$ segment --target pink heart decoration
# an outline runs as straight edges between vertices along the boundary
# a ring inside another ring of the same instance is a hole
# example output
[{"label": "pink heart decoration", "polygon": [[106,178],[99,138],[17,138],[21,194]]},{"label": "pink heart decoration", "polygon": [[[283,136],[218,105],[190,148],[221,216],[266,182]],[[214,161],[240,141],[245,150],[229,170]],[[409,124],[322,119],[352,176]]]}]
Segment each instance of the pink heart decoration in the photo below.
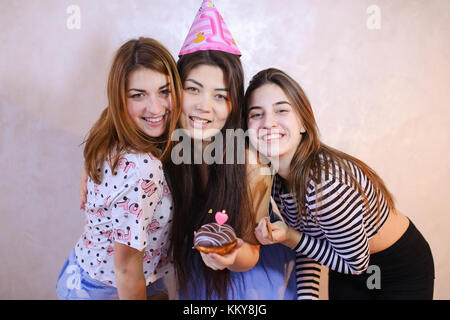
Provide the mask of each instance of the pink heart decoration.
[{"label": "pink heart decoration", "polygon": [[220,225],[222,225],[228,220],[228,216],[225,211],[220,212],[220,211],[215,214],[215,218],[216,222]]}]

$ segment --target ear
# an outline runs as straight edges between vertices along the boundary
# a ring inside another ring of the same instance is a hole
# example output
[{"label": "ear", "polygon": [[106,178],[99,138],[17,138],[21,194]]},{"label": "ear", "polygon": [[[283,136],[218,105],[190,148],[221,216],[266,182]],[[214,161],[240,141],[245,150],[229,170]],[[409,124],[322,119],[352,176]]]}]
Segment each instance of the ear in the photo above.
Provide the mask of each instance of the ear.
[{"label": "ear", "polygon": [[300,114],[299,115],[299,111],[297,111],[296,114],[297,120],[300,127],[300,134],[302,134],[306,133],[306,128],[305,130],[304,122]]},{"label": "ear", "polygon": [[306,130],[302,122],[300,125],[300,133],[302,134],[306,133]]}]

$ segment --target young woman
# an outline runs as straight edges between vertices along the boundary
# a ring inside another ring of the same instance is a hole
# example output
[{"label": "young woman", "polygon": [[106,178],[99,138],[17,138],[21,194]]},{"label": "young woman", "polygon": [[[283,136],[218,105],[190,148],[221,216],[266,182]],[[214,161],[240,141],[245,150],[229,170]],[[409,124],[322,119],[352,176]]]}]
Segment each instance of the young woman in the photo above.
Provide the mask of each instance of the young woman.
[{"label": "young woman", "polygon": [[[186,138],[191,140],[189,151],[188,160],[178,165],[168,161],[164,168],[167,175],[174,202],[174,213],[171,246],[181,299],[295,299],[295,281],[292,272],[288,271],[290,261],[292,269],[294,262],[293,254],[279,245],[268,246],[261,251],[253,232],[259,219],[268,215],[271,185],[271,177],[258,174],[259,165],[247,165],[245,161],[239,163],[238,142],[225,139],[227,130],[242,128],[243,76],[242,66],[238,56],[227,52],[212,50],[205,50],[183,55],[177,63],[184,91],[180,124],[186,133]],[[214,222],[214,215],[207,213],[211,209],[215,212],[225,209],[229,217],[227,224],[233,226],[240,240],[236,250],[225,256],[214,254],[200,254],[192,248],[194,234],[204,223]],[[215,145],[214,158],[223,160],[208,165],[204,158],[205,150]],[[225,164],[225,157],[232,155],[232,163]],[[201,159],[200,163],[195,163],[195,159]]]},{"label": "young woman", "polygon": [[[171,247],[181,298],[198,299],[293,299],[295,295],[295,279],[289,271],[289,263],[294,264],[292,252],[280,245],[270,246],[260,252],[260,247],[254,235],[253,230],[260,218],[268,215],[271,185],[271,177],[259,175],[260,165],[246,165],[245,137],[233,134],[243,126],[242,108],[244,91],[244,79],[239,50],[223,19],[212,1],[203,0],[181,50],[178,67],[184,91],[180,123],[184,136],[180,145],[189,145],[181,150],[175,145],[171,159],[182,158],[164,164],[174,201],[174,214]],[[226,210],[229,218],[227,223],[234,228],[239,238],[237,247],[232,253],[222,256],[215,254],[199,254],[193,247],[194,234],[203,224],[214,222],[214,215],[209,213]]]},{"label": "young woman", "polygon": [[144,299],[153,291],[164,289],[161,279],[172,265],[167,258],[168,236],[171,224],[171,199],[164,177],[160,159],[170,156],[171,143],[168,139],[175,128],[180,112],[179,106],[181,87],[175,63],[170,53],[157,41],[147,38],[127,41],[116,53],[109,75],[108,86],[108,105],[92,128],[85,144],[84,154],[86,171],[89,177],[87,184],[87,197],[85,205],[86,224],[84,231],[61,271],[57,284],[57,294],[60,299]]},{"label": "young woman", "polygon": [[[286,221],[279,221],[271,224],[273,239],[269,239],[265,220],[261,220],[254,233],[262,244],[282,243],[297,252],[297,271],[305,263],[318,263],[329,267],[329,299],[432,299],[434,283],[434,263],[429,245],[410,220],[395,208],[393,198],[378,175],[360,160],[323,144],[319,139],[317,127],[309,101],[298,83],[282,71],[275,69],[267,69],[254,76],[245,95],[247,121],[252,143],[278,167],[273,186],[272,195]],[[317,280],[300,275],[297,280],[300,296],[308,286],[318,287]],[[374,271],[366,273],[370,264],[379,273],[379,283],[372,283],[370,277]]]}]

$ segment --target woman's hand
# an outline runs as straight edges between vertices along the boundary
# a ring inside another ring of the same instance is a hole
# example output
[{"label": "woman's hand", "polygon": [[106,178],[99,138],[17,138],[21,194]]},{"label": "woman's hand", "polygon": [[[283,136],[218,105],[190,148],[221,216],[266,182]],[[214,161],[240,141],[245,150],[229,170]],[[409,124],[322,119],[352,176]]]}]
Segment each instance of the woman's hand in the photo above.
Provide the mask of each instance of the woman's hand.
[{"label": "woman's hand", "polygon": [[[256,237],[261,244],[266,245],[277,243],[281,243],[286,241],[289,228],[283,221],[277,221],[273,223],[267,222],[266,218],[261,219],[254,232]],[[269,231],[269,230],[271,230],[271,237]]]},{"label": "woman's hand", "polygon": [[84,166],[83,165],[83,170],[82,170],[79,182],[79,192],[80,208],[81,210],[85,210],[85,204],[87,200],[87,183],[88,177],[87,172]]},{"label": "woman's hand", "polygon": [[244,243],[243,239],[237,238],[237,242],[236,246],[231,253],[224,255],[220,255],[215,253],[211,253],[205,254],[207,253],[200,252],[202,258],[205,265],[214,270],[222,270],[231,266],[235,263],[238,254],[240,250]]},{"label": "woman's hand", "polygon": [[[300,241],[301,237],[302,236],[300,232],[286,225],[286,223],[282,221],[277,221],[273,223],[267,222],[265,218],[262,218],[255,230],[255,235],[259,242],[264,245],[279,243],[281,243],[289,248],[294,249]],[[272,238],[270,238],[268,227],[271,227]]]}]

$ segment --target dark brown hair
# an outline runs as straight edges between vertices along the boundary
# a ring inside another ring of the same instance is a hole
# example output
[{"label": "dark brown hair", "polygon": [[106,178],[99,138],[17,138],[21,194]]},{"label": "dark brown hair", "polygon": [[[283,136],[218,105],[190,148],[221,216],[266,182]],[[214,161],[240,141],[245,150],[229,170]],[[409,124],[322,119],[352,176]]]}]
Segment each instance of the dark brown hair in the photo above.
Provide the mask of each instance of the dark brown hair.
[{"label": "dark brown hair", "polygon": [[322,182],[323,172],[330,172],[330,170],[335,170],[336,166],[342,168],[346,174],[344,175],[345,179],[350,178],[351,183],[356,187],[363,196],[366,208],[369,208],[366,194],[354,175],[347,162],[351,162],[365,174],[373,185],[376,191],[377,207],[378,217],[381,212],[381,205],[380,192],[384,197],[390,209],[394,209],[394,200],[381,178],[371,168],[361,161],[352,156],[323,144],[320,140],[317,126],[310,102],[300,85],[292,78],[281,70],[270,68],[260,72],[253,77],[245,94],[245,104],[244,113],[246,120],[248,117],[247,108],[248,108],[252,93],[257,89],[266,84],[274,84],[281,88],[288,98],[295,111],[300,118],[306,131],[302,136],[302,139],[291,161],[289,183],[290,189],[296,194],[296,198],[299,209],[299,215],[301,219],[306,215],[305,204],[306,192],[309,182],[312,180],[316,185]]},{"label": "dark brown hair", "polygon": [[[109,162],[112,169],[116,168],[121,151],[151,153],[156,157],[163,158],[170,154],[172,143],[168,138],[176,127],[181,110],[180,106],[181,94],[181,85],[175,61],[169,51],[156,40],[148,38],[140,38],[136,40],[130,40],[121,46],[115,56],[110,70],[107,88],[108,105],[90,131],[88,137],[85,141],[84,155],[86,171],[95,183],[100,184],[102,177],[102,170],[99,170],[105,161]],[[147,68],[167,75],[170,84],[172,109],[167,120],[165,133],[160,137],[150,137],[137,127],[128,115],[126,93],[129,75],[138,68]]]},{"label": "dark brown hair", "polygon": [[[208,213],[209,209],[216,211],[226,210],[229,217],[228,224],[235,228],[238,238],[247,233],[252,218],[249,213],[246,174],[246,164],[237,164],[237,150],[228,150],[234,153],[234,164],[193,164],[193,157],[191,163],[184,163],[176,165],[171,162],[165,163],[165,171],[167,175],[174,202],[174,211],[170,251],[173,256],[178,283],[183,293],[187,295],[189,283],[192,289],[202,289],[195,282],[195,278],[203,278],[206,286],[206,295],[208,299],[214,297],[225,298],[230,288],[232,290],[231,279],[229,270],[215,271],[205,266],[198,252],[192,248],[193,244],[194,232],[204,224],[214,222],[214,215]],[[225,82],[229,91],[229,96],[231,104],[231,112],[221,132],[223,138],[227,129],[233,129],[242,128],[243,123],[242,114],[242,107],[244,92],[244,78],[242,66],[238,56],[228,53],[217,51],[200,51],[182,56],[177,63],[182,83],[186,80],[190,72],[197,67],[203,65],[218,66],[223,72]],[[222,157],[225,157],[229,145],[224,141]],[[207,181],[202,180],[202,175],[207,177]]]}]

